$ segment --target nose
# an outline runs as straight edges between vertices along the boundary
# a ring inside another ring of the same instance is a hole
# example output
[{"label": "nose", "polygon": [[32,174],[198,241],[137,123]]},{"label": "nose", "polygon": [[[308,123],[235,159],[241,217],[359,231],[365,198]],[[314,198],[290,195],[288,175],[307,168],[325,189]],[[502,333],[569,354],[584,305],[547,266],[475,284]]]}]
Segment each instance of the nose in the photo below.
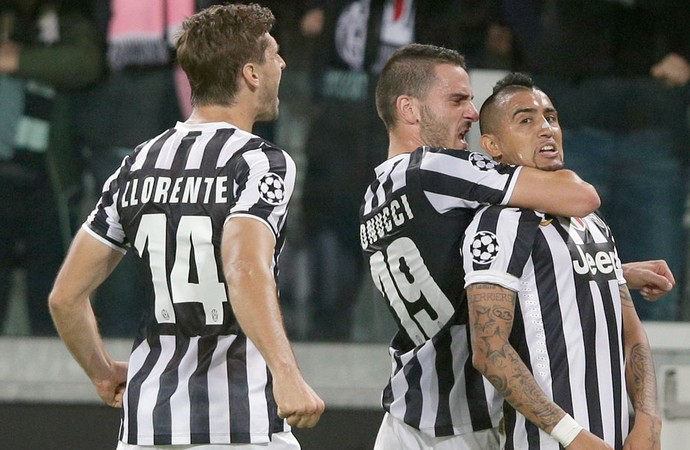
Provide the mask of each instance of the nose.
[{"label": "nose", "polygon": [[286,63],[282,56],[278,55],[278,56],[280,60],[280,66],[281,70],[284,70],[286,67]]},{"label": "nose", "polygon": [[479,113],[476,107],[473,102],[469,102],[469,106],[465,112],[465,117],[473,122],[477,122],[479,119]]},{"label": "nose", "polygon": [[543,119],[540,130],[540,135],[545,135],[549,136],[553,135],[554,131],[552,126],[550,122],[545,118],[543,118]]}]

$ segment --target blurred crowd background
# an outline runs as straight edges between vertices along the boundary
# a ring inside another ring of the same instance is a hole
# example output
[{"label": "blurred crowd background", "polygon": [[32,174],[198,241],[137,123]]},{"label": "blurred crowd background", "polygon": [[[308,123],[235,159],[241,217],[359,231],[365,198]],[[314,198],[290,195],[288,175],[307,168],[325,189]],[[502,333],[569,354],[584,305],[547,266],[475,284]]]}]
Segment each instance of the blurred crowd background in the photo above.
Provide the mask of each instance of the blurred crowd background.
[{"label": "blurred crowd background", "polygon": [[[621,260],[666,259],[679,281],[674,292],[654,304],[635,299],[640,317],[647,321],[690,321],[690,288],[686,282],[690,212],[688,197],[690,74],[690,1],[680,0],[277,0],[256,2],[270,7],[278,19],[274,34],[288,66],[283,75],[280,118],[276,123],[256,125],[254,132],[286,149],[298,163],[299,179],[289,218],[288,241],[281,260],[281,300],[289,336],[294,340],[386,342],[395,329],[382,298],[375,292],[359,247],[357,222],[360,202],[373,168],[386,157],[386,132],[374,109],[373,93],[378,73],[394,49],[413,41],[454,48],[465,55],[472,75],[515,70],[531,74],[557,107],[564,132],[566,166],[596,186],[602,198],[602,211],[615,235]],[[186,80],[175,64],[174,36],[183,18],[218,1],[184,0],[0,0],[0,328],[2,335],[55,335],[47,308],[48,293],[70,240],[94,204],[106,179],[135,146],[185,118],[190,110]],[[140,299],[145,287],[137,275],[136,260],[129,254],[92,300],[104,337],[133,337],[145,306]]]}]

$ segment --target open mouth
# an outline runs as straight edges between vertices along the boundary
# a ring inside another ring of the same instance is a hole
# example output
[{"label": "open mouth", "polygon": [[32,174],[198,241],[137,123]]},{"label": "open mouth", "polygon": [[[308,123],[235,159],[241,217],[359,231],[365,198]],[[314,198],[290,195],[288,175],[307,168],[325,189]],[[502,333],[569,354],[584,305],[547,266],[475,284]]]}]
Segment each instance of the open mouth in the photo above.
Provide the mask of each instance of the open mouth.
[{"label": "open mouth", "polygon": [[547,156],[551,155],[551,156],[559,154],[558,153],[558,152],[555,145],[549,144],[542,146],[539,150],[539,154],[541,154]]}]

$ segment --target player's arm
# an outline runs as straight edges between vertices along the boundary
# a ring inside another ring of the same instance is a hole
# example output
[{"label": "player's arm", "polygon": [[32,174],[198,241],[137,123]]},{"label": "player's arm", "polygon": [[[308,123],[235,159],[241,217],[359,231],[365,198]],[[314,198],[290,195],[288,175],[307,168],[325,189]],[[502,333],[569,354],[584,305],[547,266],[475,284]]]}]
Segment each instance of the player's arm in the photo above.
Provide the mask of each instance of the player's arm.
[{"label": "player's arm", "polygon": [[529,420],[556,439],[569,449],[611,449],[608,445],[599,438],[580,427],[574,428],[568,426],[574,422],[566,412],[548,398],[539,386],[527,367],[510,343],[509,339],[514,319],[516,295],[513,291],[494,284],[478,283],[467,286],[467,293],[472,350],[473,352],[472,363],[494,386],[510,405],[525,416]]},{"label": "player's arm", "polygon": [[670,269],[664,260],[649,260],[622,264],[623,274],[627,283],[628,289],[640,290],[644,299],[651,301],[655,301],[667,293],[671,291],[675,284],[675,279]]},{"label": "player's arm", "polygon": [[628,289],[625,285],[621,285],[621,294],[626,365],[625,369],[628,394],[635,412],[634,425],[625,442],[624,449],[660,449],[660,441],[661,421],[657,399],[657,386],[654,366],[651,349],[644,329],[637,314]]},{"label": "player's arm", "polygon": [[275,245],[274,235],[264,223],[257,219],[246,217],[232,217],[225,223],[222,241],[222,254],[224,273],[228,287],[228,292],[233,311],[243,331],[256,346],[264,358],[273,376],[274,397],[278,405],[278,414],[287,420],[290,425],[300,427],[312,427],[317,423],[324,408],[324,403],[304,380],[298,366],[285,332],[277,295],[277,288],[272,268]]},{"label": "player's arm", "polygon": [[594,187],[581,179],[578,175],[569,170],[545,171],[523,166],[516,182],[514,190],[508,202],[512,206],[531,209],[559,216],[572,217],[584,217],[600,207],[600,198]]},{"label": "player's arm", "polygon": [[58,274],[49,299],[49,306],[52,317],[58,332],[75,359],[81,366],[94,384],[99,395],[109,406],[122,407],[122,396],[126,379],[127,363],[114,360],[107,351],[102,338],[98,330],[96,318],[91,307],[90,297],[94,290],[105,280],[122,258],[122,253],[103,244],[81,229],[74,239],[64,262]]}]

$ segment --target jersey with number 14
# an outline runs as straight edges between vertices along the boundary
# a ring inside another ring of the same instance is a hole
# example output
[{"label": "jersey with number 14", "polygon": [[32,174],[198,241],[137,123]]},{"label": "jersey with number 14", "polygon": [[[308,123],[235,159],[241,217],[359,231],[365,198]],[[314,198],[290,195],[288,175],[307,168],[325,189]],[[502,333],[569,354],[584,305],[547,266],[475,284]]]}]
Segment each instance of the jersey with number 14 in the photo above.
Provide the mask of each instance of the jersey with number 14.
[{"label": "jersey with number 14", "polygon": [[134,251],[149,284],[144,300],[150,307],[150,314],[135,341],[130,358],[120,439],[129,444],[154,445],[221,443],[266,443],[272,434],[289,428],[278,416],[271,388],[271,377],[265,362],[255,346],[241,331],[229,305],[221,261],[220,243],[224,224],[229,217],[242,216],[258,220],[274,233],[276,241],[274,268],[277,278],[277,261],[284,239],[284,223],[295,180],[295,164],[285,152],[262,139],[226,123],[179,124],[138,147],[104,185],[102,197],[84,225],[84,229],[105,244],[122,251]]},{"label": "jersey with number 14", "polygon": [[374,283],[385,299],[398,325],[398,330],[389,349],[392,360],[392,374],[383,394],[383,406],[391,415],[430,436],[449,436],[496,427],[500,418],[500,403],[492,386],[472,367],[468,342],[467,311],[460,246],[463,234],[481,204],[504,204],[510,199],[520,168],[498,164],[482,155],[465,151],[422,147],[413,152],[389,159],[376,168],[376,179],[367,189],[360,213],[360,237],[363,250],[368,259]]}]

